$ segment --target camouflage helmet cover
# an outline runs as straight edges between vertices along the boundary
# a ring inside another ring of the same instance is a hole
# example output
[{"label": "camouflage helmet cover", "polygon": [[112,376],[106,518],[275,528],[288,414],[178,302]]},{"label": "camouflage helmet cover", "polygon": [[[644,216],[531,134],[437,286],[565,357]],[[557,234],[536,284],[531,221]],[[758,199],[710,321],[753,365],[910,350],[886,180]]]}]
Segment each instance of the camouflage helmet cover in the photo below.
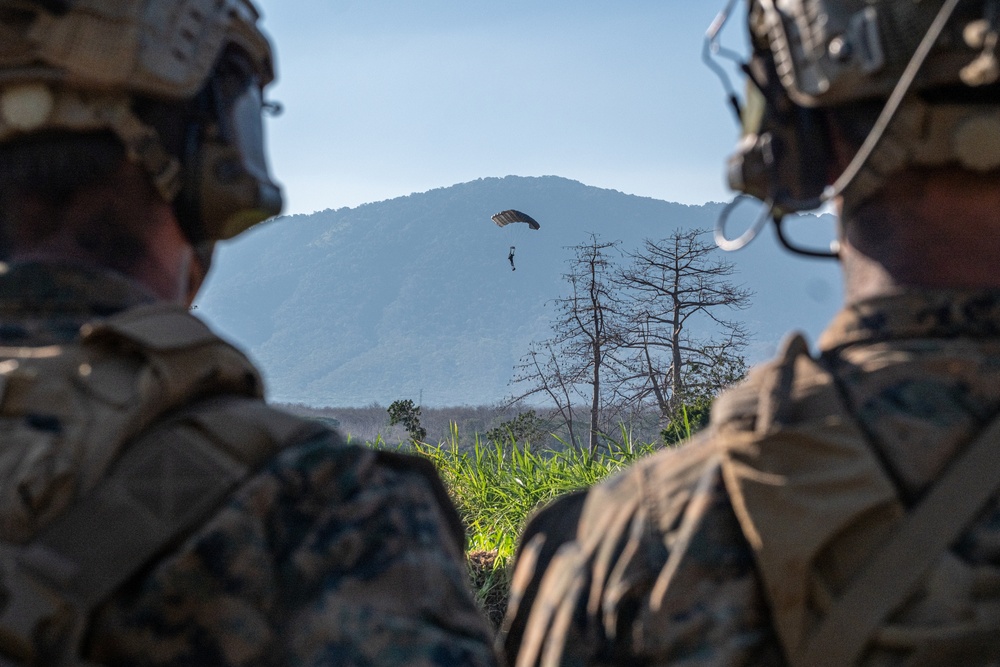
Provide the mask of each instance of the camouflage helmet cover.
[{"label": "camouflage helmet cover", "polygon": [[264,85],[274,79],[269,42],[255,25],[259,17],[253,6],[245,0],[75,0],[62,15],[40,9],[39,3],[0,0],[0,85],[28,81],[47,81],[82,90],[139,93],[159,98],[180,99],[193,97],[207,80],[223,48],[234,43],[252,58]]}]

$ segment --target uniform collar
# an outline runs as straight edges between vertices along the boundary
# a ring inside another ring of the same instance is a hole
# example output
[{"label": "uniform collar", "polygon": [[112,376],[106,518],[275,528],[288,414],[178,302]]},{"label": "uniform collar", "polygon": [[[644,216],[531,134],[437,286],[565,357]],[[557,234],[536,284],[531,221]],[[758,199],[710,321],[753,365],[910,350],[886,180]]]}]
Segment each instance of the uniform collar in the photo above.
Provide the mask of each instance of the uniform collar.
[{"label": "uniform collar", "polygon": [[828,351],[854,344],[913,338],[952,338],[956,337],[993,338],[1000,337],[1000,290],[925,290],[909,289],[896,294],[864,300],[846,307],[833,320],[819,340],[819,349]]}]

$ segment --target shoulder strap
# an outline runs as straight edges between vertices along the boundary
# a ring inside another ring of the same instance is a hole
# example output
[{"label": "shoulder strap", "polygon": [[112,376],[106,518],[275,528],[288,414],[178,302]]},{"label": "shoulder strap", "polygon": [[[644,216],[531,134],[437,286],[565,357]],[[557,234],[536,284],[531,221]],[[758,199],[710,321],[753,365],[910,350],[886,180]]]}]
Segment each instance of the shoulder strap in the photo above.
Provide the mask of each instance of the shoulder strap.
[{"label": "shoulder strap", "polygon": [[[801,643],[782,638],[793,667],[830,667],[856,664],[884,622],[915,592],[928,572],[1000,491],[1000,480],[994,465],[1000,457],[1000,416],[996,417],[960,454],[918,505],[906,511],[897,501],[900,510],[886,525],[886,531],[862,565],[811,632],[805,624],[784,628],[805,636]],[[728,450],[729,486],[744,533],[762,557],[754,516],[760,521],[777,521],[782,517],[756,502],[749,506],[742,506],[754,484],[773,485],[777,494],[786,494],[796,481],[785,459],[799,456],[794,450],[817,443],[802,443],[803,438],[816,436],[812,429],[801,426],[802,419],[822,417],[822,409],[811,415],[800,414],[811,410],[794,387],[799,382],[815,387],[823,370],[809,361],[804,341],[791,339],[777,362],[761,369],[750,382],[727,393],[713,408],[712,419],[718,429],[735,429],[747,435],[746,444]],[[873,471],[882,467],[863,437],[848,428],[854,418],[849,411],[839,409],[836,393],[826,392],[819,395],[829,411],[840,415],[835,429],[829,418],[819,419],[823,432],[834,431],[839,445],[856,441],[849,449],[865,452]],[[996,658],[1000,644],[994,636],[988,642],[970,637],[954,640],[955,647],[931,643],[912,657],[913,664],[959,664],[964,661],[928,661],[926,656],[965,655],[971,649]],[[892,485],[884,479],[877,490],[868,476],[851,477],[852,497],[867,497],[858,507],[877,507],[879,497],[893,494]],[[750,483],[733,483],[733,469],[748,461],[752,463],[743,474]],[[769,430],[775,426],[787,445],[768,455],[764,450],[775,449],[776,442]],[[830,441],[803,454],[811,460],[832,448]],[[786,527],[778,537],[801,537],[800,528]],[[800,379],[795,363],[807,363],[806,377]],[[767,572],[776,579],[787,579],[791,572]],[[778,552],[795,546],[779,539]],[[813,465],[814,474],[827,470]],[[779,461],[767,461],[779,453]],[[859,515],[853,509],[844,516]]]},{"label": "shoulder strap", "polygon": [[129,341],[138,347],[159,351],[180,349],[221,342],[219,338],[200,320],[178,305],[164,303],[156,303],[136,307],[86,325],[82,328],[81,333],[84,340],[116,339]]},{"label": "shoulder strap", "polygon": [[909,511],[889,540],[855,577],[850,586],[837,600],[799,656],[794,657],[793,664],[799,667],[830,667],[855,664],[880,625],[911,594],[929,569],[942,554],[964,531],[1000,489],[1000,476],[996,474],[995,464],[1000,458],[1000,418],[996,418],[949,467],[944,475],[917,506]]},{"label": "shoulder strap", "polygon": [[[77,660],[80,638],[93,611],[148,562],[195,530],[241,482],[284,446],[326,432],[322,426],[267,407],[261,400],[239,397],[217,397],[171,415],[131,444],[98,485],[25,547],[0,544],[0,556],[8,602],[0,612],[0,651],[27,662],[61,665]],[[54,649],[36,644],[40,629],[55,626],[65,638],[53,655],[43,654]]]}]

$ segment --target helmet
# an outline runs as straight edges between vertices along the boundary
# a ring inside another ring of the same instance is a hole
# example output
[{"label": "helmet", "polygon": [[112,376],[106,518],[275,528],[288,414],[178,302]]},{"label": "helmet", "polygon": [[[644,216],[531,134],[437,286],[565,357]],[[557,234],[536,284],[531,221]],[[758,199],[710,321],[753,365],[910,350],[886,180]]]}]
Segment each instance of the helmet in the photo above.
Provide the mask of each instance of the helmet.
[{"label": "helmet", "polygon": [[[264,153],[262,128],[263,88],[274,79],[271,47],[257,25],[259,15],[248,0],[0,0],[0,144],[40,133],[110,131],[122,142],[129,157],[143,167],[164,199],[172,203],[191,242],[202,243],[229,238],[281,211],[282,193],[269,174]],[[143,104],[175,109],[181,126],[173,143],[166,143],[164,133],[139,110]]]},{"label": "helmet", "polygon": [[[815,208],[844,192],[846,206],[856,206],[880,190],[891,175],[907,167],[955,165],[969,170],[988,171],[1000,168],[1000,69],[997,58],[1000,3],[996,0],[749,0],[748,20],[753,53],[745,68],[748,75],[747,97],[742,110],[743,137],[729,163],[729,182],[732,188],[767,202],[776,221],[787,213]],[[831,178],[832,154],[823,109],[860,129],[859,150],[843,174]]]}]

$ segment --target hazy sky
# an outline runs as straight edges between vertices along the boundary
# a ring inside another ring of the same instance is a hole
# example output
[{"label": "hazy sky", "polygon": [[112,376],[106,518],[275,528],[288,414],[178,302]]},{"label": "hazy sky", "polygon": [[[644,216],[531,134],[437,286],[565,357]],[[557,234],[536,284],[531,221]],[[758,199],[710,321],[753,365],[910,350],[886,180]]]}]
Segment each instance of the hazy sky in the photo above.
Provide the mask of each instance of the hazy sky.
[{"label": "hazy sky", "polygon": [[[287,213],[303,213],[391,198],[488,176],[559,175],[597,186],[684,203],[729,199],[723,176],[725,158],[737,141],[737,130],[719,82],[699,59],[705,30],[723,4],[723,0],[490,0],[259,0],[264,26],[276,44],[279,82],[268,95],[283,104],[285,112],[267,124],[273,168],[286,189]],[[728,32],[732,44],[740,29],[738,16]]]}]

